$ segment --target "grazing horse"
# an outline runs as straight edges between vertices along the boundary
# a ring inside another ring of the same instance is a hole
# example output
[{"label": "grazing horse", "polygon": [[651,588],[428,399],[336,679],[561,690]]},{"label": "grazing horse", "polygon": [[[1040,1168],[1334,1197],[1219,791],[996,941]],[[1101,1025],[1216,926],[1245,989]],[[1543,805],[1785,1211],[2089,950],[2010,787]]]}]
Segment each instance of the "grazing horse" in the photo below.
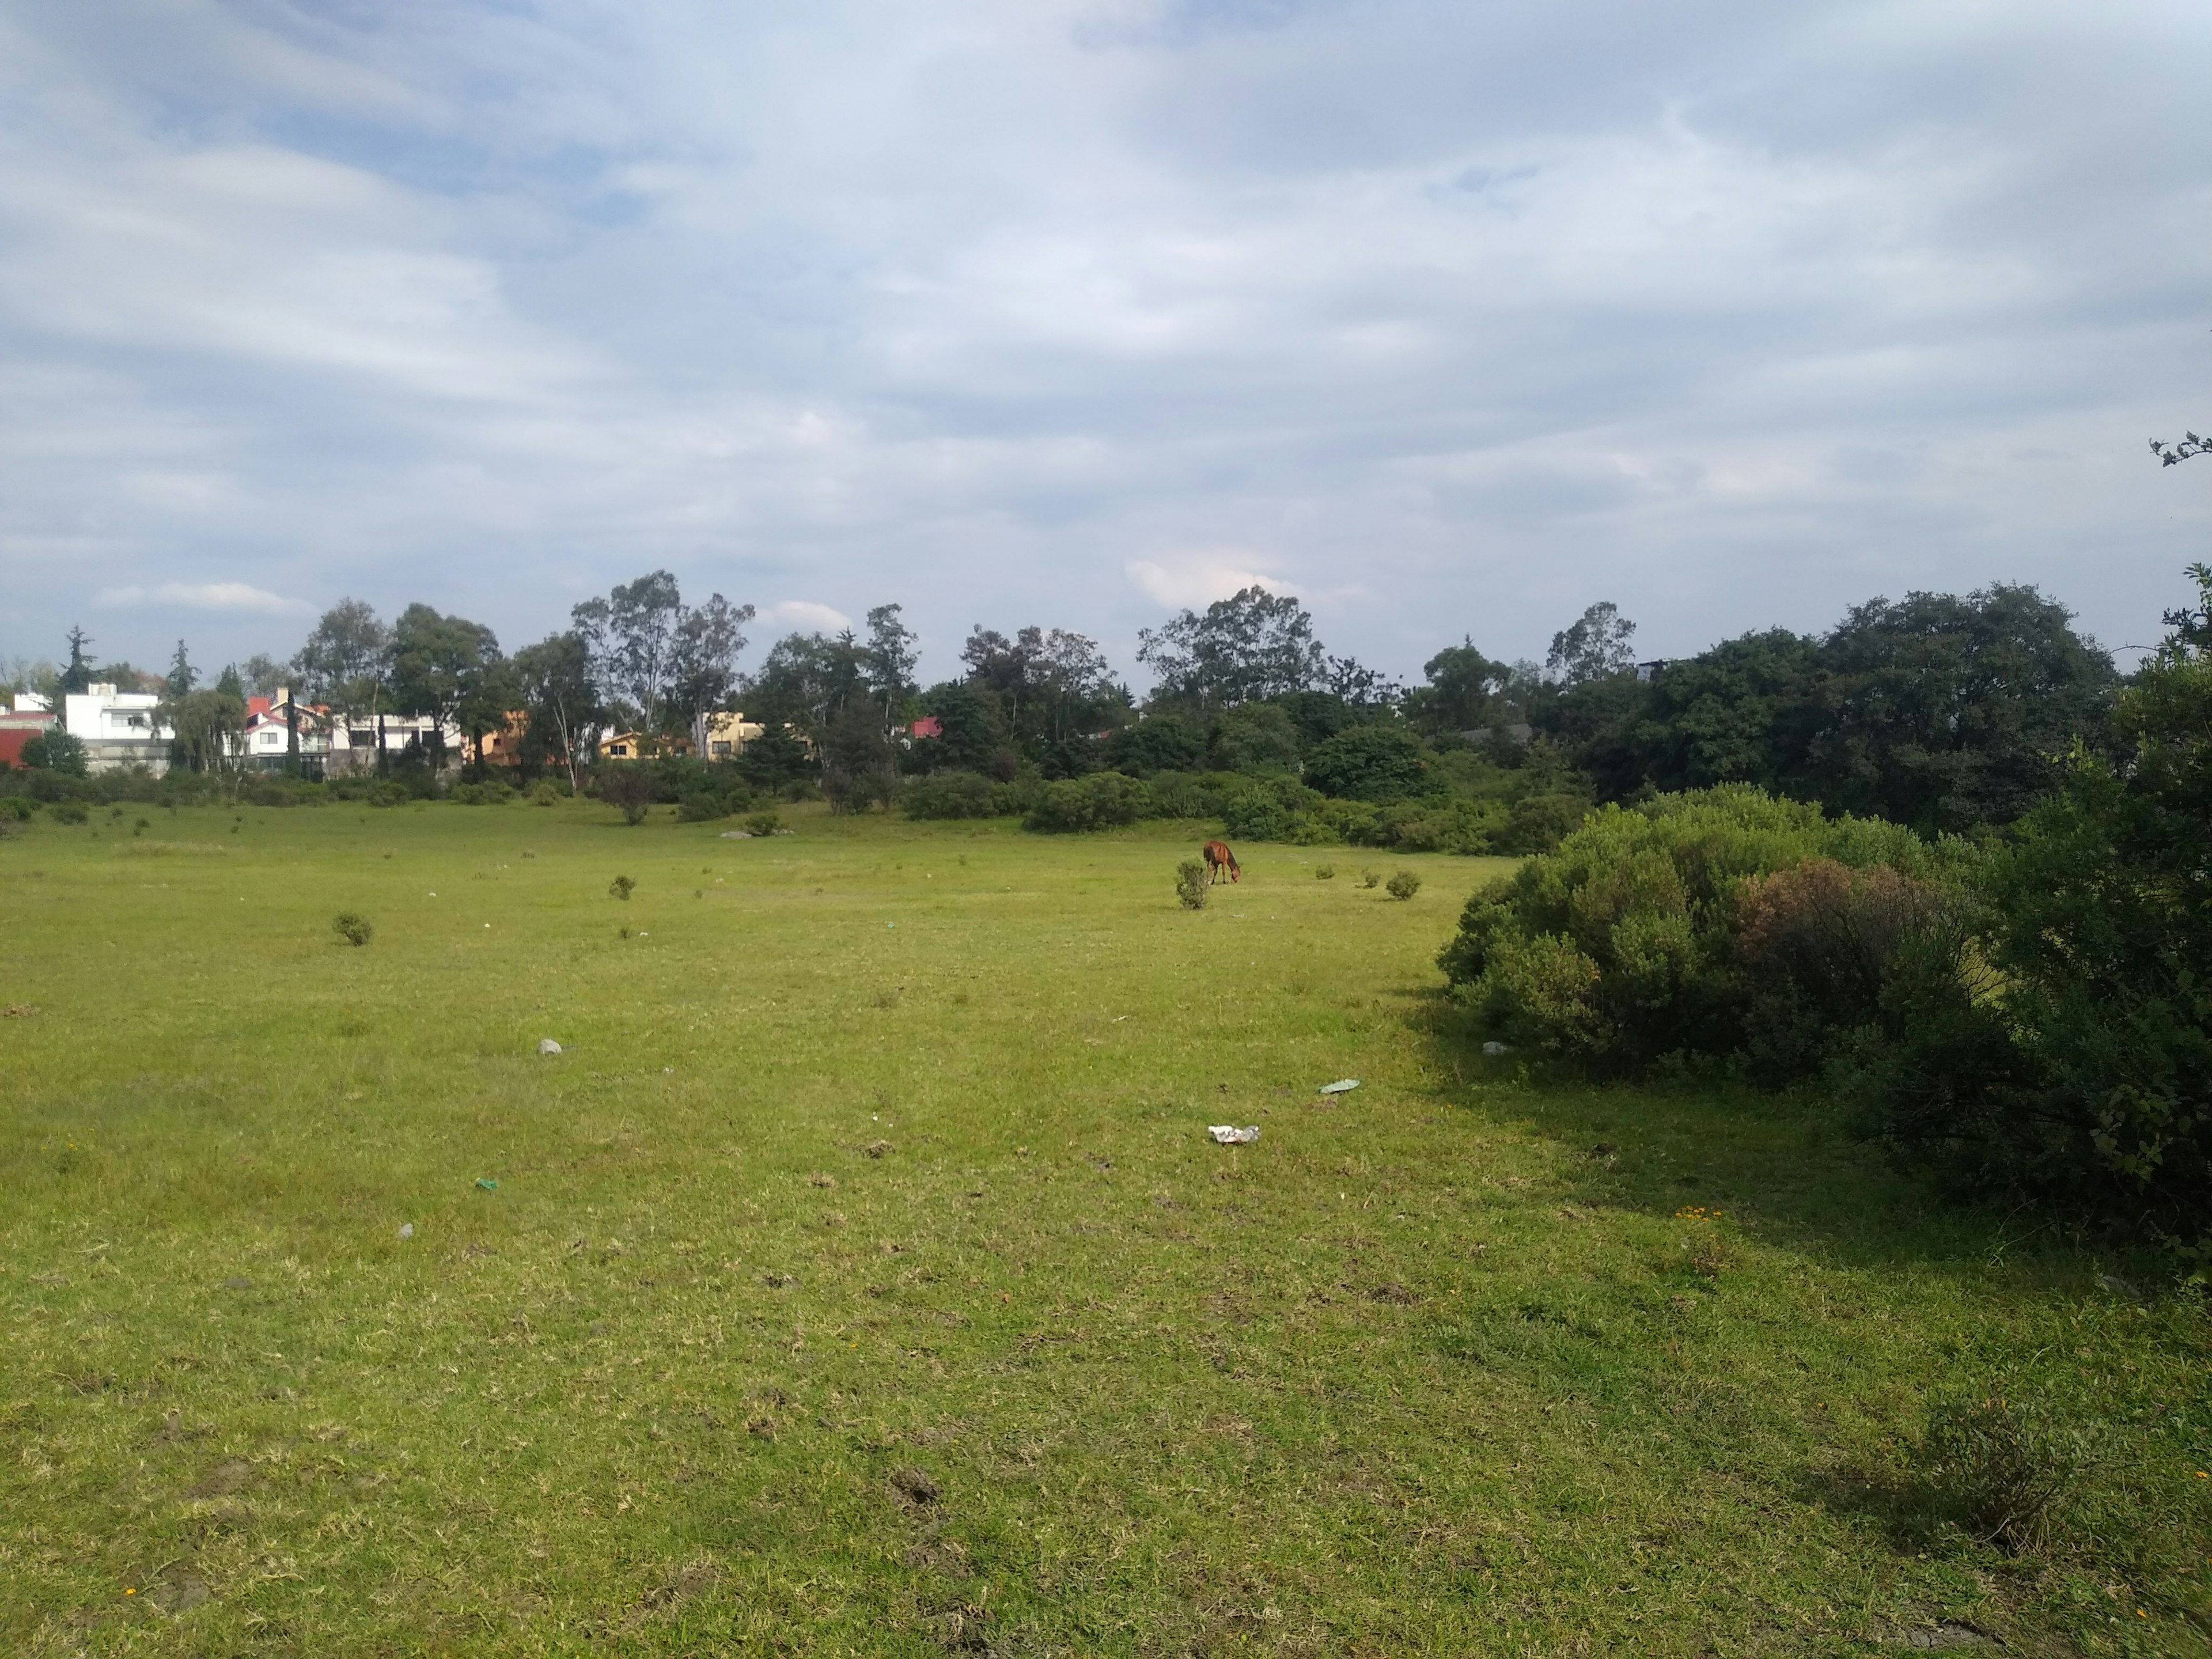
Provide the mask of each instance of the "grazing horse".
[{"label": "grazing horse", "polygon": [[1209,884],[1217,884],[1224,871],[1232,883],[1241,880],[1241,869],[1232,851],[1224,842],[1217,840],[1206,842],[1201,849],[1209,873]]}]

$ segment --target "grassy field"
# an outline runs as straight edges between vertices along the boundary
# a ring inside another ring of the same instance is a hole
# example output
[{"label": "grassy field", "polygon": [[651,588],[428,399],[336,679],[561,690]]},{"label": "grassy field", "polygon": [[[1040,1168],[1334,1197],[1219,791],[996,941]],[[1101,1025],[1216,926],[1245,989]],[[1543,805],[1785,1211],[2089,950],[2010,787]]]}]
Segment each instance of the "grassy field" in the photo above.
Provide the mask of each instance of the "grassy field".
[{"label": "grassy field", "polygon": [[[135,809],[0,842],[0,1652],[10,1654],[1827,1654],[2003,1639],[2014,1652],[2205,1653],[2212,1607],[2212,1348],[2203,1305],[2010,1218],[1947,1211],[1849,1142],[1818,1110],[1686,1085],[1650,1093],[1547,1084],[1471,1046],[1439,1000],[1432,956],[1492,862],[1253,846],[1243,884],[1187,914],[1171,888],[1197,837],[1164,826],[1088,839],[791,814],[797,833],[763,841],[582,804],[541,808]],[[2010,1557],[1927,1522],[1904,1455],[1932,1396],[2009,1387],[2055,1392],[2112,1425],[2106,1450],[2047,1547]],[[1410,902],[1359,884],[1362,866],[1424,877]],[[374,943],[351,949],[331,928],[341,909],[373,921]],[[1208,1123],[1259,1125],[1256,1146],[1213,1146]]]}]

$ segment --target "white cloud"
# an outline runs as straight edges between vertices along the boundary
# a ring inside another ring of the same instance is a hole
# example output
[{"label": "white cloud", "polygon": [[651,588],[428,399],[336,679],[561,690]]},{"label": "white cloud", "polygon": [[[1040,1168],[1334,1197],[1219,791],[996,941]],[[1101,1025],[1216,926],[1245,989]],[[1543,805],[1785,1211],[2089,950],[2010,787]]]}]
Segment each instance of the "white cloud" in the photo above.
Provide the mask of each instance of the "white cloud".
[{"label": "white cloud", "polygon": [[[1853,0],[1636,12],[1585,0],[1503,9],[1433,0],[1062,0],[936,9],[831,0],[794,12],[570,1],[367,9],[173,1],[120,23],[99,6],[0,9],[0,453],[32,458],[0,495],[0,649],[50,652],[94,581],[140,598],[107,624],[118,655],[167,652],[161,593],[230,592],[240,568],[392,609],[417,599],[489,622],[509,644],[562,625],[568,599],[665,564],[691,592],[833,594],[767,607],[769,627],[841,628],[873,603],[902,600],[938,674],[967,626],[1069,625],[1109,641],[1255,581],[1320,601],[1328,644],[1403,673],[1464,632],[1495,655],[1530,653],[1594,598],[1620,601],[1658,654],[1773,623],[1814,629],[1875,592],[2032,579],[2077,604],[2106,638],[2142,639],[2212,526],[2212,502],[2191,469],[2148,468],[2142,439],[2203,422],[2207,185],[2171,135],[2197,120],[2212,11],[2166,0],[2117,12]],[[271,597],[202,611],[196,655],[282,647]]]},{"label": "white cloud", "polygon": [[825,604],[804,600],[786,600],[761,608],[758,620],[769,625],[793,631],[836,632],[852,626],[849,616]]},{"label": "white cloud", "polygon": [[304,600],[289,598],[241,582],[184,583],[171,582],[152,586],[129,585],[102,589],[95,603],[112,608],[178,607],[217,612],[237,612],[272,616],[301,616],[313,614],[313,607]]},{"label": "white cloud", "polygon": [[1279,593],[1289,591],[1289,584],[1249,568],[1248,555],[1233,551],[1218,554],[1204,553],[1176,556],[1168,565],[1149,561],[1132,561],[1124,567],[1127,575],[1158,604],[1178,609],[1201,607],[1255,585]]}]

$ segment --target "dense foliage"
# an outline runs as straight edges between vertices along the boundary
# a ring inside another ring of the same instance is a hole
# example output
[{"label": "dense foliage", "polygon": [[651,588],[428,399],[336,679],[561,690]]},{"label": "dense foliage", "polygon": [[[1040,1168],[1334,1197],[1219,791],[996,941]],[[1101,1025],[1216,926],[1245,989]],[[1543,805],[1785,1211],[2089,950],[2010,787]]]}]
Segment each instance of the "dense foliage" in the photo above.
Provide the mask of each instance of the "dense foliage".
[{"label": "dense foliage", "polygon": [[2196,566],[2197,607],[2169,614],[2170,635],[2118,700],[2112,755],[2077,745],[2058,790],[2027,812],[2014,841],[1989,860],[1978,890],[1984,906],[1977,944],[1991,969],[1986,984],[1947,972],[1933,959],[1895,997],[1895,1043],[1868,1055],[1855,1080],[1883,1131],[1912,1156],[1932,1158],[1972,1182],[2062,1196],[2076,1206],[2157,1230],[2195,1236],[2212,1222],[2212,569]]},{"label": "dense foliage", "polygon": [[1848,1029],[1873,1009],[1895,951],[1875,915],[1934,905],[1927,878],[1946,855],[1898,826],[1853,817],[1825,818],[1817,808],[1732,785],[1599,811],[1565,838],[1556,852],[1534,858],[1472,897],[1440,962],[1462,999],[1500,1036],[1612,1070],[1638,1070],[1664,1056],[1753,1055],[1771,1072],[1802,1071],[1822,1057],[1826,1030]]}]

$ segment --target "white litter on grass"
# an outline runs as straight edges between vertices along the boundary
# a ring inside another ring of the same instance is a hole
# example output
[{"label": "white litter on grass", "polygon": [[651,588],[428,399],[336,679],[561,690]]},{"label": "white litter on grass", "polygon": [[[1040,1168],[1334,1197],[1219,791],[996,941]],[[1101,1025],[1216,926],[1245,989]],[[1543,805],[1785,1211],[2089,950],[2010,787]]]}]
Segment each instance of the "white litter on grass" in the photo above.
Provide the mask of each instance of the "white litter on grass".
[{"label": "white litter on grass", "polygon": [[410,1240],[414,1236],[415,1230],[412,1223],[405,1223],[399,1227],[398,1236],[401,1241]]},{"label": "white litter on grass", "polygon": [[747,839],[753,838],[750,832],[741,830],[723,831],[720,837],[723,839]]},{"label": "white litter on grass", "polygon": [[1241,1128],[1230,1125],[1209,1126],[1208,1133],[1217,1143],[1224,1145],[1239,1145],[1254,1143],[1260,1138],[1261,1131],[1257,1126],[1249,1126]]},{"label": "white litter on grass", "polygon": [[1482,1046],[1482,1052],[1486,1056],[1499,1056],[1510,1052],[1508,1045],[1496,1041],[1487,1041]]},{"label": "white litter on grass", "polygon": [[1350,1091],[1361,1086],[1361,1080],[1355,1079],[1344,1079],[1321,1086],[1318,1091],[1323,1094],[1337,1094]]},{"label": "white litter on grass", "polygon": [[542,1055],[557,1054],[562,1052],[562,1045],[550,1037],[542,1039],[538,1045],[538,1052]]}]

